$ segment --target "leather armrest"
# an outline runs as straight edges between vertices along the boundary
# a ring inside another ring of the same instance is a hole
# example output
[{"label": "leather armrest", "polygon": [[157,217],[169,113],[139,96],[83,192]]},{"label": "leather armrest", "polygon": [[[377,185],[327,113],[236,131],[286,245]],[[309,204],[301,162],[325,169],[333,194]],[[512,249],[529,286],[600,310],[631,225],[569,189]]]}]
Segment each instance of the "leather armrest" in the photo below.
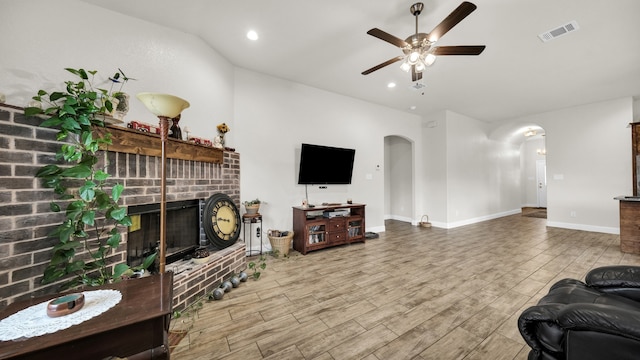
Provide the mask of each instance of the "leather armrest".
[{"label": "leather armrest", "polygon": [[564,305],[560,304],[547,304],[533,306],[523,311],[519,317],[518,322],[518,328],[523,338],[533,351],[539,353],[546,349],[553,352],[561,352],[564,334],[564,330],[556,323],[557,316],[560,310]]},{"label": "leather armrest", "polygon": [[594,287],[610,287],[614,286],[621,287],[636,287],[640,288],[640,266],[607,266],[594,269],[590,271],[585,278],[587,285]]},{"label": "leather armrest", "polygon": [[631,266],[621,265],[619,266],[609,266],[597,268],[590,271],[586,276],[585,281],[587,285],[606,293],[611,293],[626,297],[636,301],[640,301],[640,266]]},{"label": "leather armrest", "polygon": [[621,309],[611,305],[595,304],[586,304],[573,304],[567,305],[557,313],[557,324],[565,329],[576,330],[595,331],[640,340],[640,311],[634,311],[626,309]]}]

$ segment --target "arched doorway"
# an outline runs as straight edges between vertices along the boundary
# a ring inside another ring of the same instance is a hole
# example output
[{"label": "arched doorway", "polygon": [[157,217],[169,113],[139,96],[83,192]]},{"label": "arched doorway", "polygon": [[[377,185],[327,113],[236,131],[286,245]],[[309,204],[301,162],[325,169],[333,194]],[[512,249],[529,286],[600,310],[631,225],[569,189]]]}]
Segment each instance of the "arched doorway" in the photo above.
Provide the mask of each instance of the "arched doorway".
[{"label": "arched doorway", "polygon": [[408,222],[413,222],[414,216],[414,167],[413,169],[414,148],[413,143],[403,137],[397,136],[386,136],[384,139],[384,180],[385,196],[384,207],[385,220],[390,219]]}]

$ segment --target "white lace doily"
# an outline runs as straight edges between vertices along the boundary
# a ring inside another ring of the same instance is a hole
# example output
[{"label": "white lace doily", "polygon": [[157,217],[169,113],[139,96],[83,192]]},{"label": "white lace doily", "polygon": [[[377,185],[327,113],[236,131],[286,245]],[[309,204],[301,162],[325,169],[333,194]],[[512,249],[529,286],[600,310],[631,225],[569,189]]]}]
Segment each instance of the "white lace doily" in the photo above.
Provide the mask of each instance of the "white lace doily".
[{"label": "white lace doily", "polygon": [[120,302],[122,296],[120,292],[116,290],[96,290],[83,292],[85,299],[84,306],[79,310],[75,312],[64,316],[51,318],[47,314],[47,305],[50,300],[41,303],[22,310],[4,319],[0,320],[0,341],[6,341],[34,337],[56,332],[81,323],[103,313]]}]

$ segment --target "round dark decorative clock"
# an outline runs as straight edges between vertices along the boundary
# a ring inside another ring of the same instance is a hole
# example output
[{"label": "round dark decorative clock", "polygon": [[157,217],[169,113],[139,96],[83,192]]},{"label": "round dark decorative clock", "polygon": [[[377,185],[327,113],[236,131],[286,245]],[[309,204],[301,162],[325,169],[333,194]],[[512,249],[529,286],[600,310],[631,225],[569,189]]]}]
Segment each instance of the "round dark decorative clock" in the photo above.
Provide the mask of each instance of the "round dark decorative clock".
[{"label": "round dark decorative clock", "polygon": [[231,198],[225,194],[219,193],[213,195],[206,200],[203,211],[203,226],[207,237],[213,245],[221,249],[233,245],[237,240],[240,234],[240,225],[241,223],[239,210]]}]

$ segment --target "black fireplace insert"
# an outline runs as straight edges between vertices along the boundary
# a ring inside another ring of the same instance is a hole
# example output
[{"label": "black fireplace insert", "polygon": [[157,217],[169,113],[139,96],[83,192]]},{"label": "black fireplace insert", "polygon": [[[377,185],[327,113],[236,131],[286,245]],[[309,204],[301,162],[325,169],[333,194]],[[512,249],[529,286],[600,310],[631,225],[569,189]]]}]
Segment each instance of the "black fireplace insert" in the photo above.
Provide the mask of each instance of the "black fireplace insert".
[{"label": "black fireplace insert", "polygon": [[[169,264],[188,256],[200,246],[201,234],[201,200],[197,199],[167,202],[166,249],[166,263]],[[131,205],[128,209],[128,214],[132,220],[132,226],[129,226],[127,244],[127,264],[132,267],[141,264],[145,257],[158,250],[160,235],[160,204]]]}]

